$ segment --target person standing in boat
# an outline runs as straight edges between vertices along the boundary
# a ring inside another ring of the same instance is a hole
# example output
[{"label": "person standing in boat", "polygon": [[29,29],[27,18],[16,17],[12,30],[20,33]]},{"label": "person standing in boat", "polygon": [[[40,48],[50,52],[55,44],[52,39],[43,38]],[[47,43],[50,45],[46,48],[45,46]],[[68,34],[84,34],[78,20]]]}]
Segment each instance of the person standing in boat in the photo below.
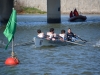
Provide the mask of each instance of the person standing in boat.
[{"label": "person standing in boat", "polygon": [[47,39],[50,40],[50,39],[55,40],[57,36],[56,37],[56,33],[54,33],[54,28],[50,28],[49,32],[47,32]]},{"label": "person standing in boat", "polygon": [[61,34],[59,34],[60,40],[63,41],[67,39],[66,31],[65,30],[61,30]]},{"label": "person standing in boat", "polygon": [[67,40],[70,41],[75,41],[76,36],[71,30],[71,28],[68,28],[67,36]]},{"label": "person standing in boat", "polygon": [[41,31],[39,28],[37,31],[38,35],[36,36],[40,38],[45,38],[45,34],[42,32]]},{"label": "person standing in boat", "polygon": [[71,11],[69,17],[70,15],[70,18],[75,16],[79,16],[79,14],[76,8],[75,7],[74,11],[75,12]]},{"label": "person standing in boat", "polygon": [[79,16],[79,14],[76,8],[75,7],[73,14],[74,12],[74,16]]}]

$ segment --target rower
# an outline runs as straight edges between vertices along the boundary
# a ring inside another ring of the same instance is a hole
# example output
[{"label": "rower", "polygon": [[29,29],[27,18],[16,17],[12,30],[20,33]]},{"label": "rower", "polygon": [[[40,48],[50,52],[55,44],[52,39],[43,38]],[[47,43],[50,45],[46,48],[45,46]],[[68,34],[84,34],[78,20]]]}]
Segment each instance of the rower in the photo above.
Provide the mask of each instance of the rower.
[{"label": "rower", "polygon": [[50,39],[55,40],[56,38],[56,33],[54,33],[54,28],[50,28],[49,32],[47,32],[47,36],[49,37],[47,37],[50,41]]},{"label": "rower", "polygon": [[70,41],[75,41],[76,40],[76,36],[73,32],[72,33],[70,28],[69,27],[68,29],[67,36],[67,40]]},{"label": "rower", "polygon": [[67,36],[65,32],[67,32],[65,30],[61,30],[61,34],[59,34],[61,42],[62,41],[63,41],[67,39]]},{"label": "rower", "polygon": [[37,37],[42,38],[46,37],[45,36],[43,32],[42,33],[40,29],[38,29],[37,32],[38,33]]}]

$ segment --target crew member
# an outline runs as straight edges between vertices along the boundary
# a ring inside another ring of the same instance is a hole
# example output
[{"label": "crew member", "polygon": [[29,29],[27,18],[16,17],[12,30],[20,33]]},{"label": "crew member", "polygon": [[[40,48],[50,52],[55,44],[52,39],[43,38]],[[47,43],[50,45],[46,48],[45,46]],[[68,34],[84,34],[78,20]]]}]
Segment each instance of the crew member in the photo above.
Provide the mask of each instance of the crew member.
[{"label": "crew member", "polygon": [[47,32],[48,39],[50,39],[55,40],[57,36],[56,37],[56,33],[54,33],[54,28],[50,28],[49,32]]},{"label": "crew member", "polygon": [[37,37],[42,38],[46,37],[45,36],[43,32],[42,33],[40,29],[38,29],[37,32],[38,33]]},{"label": "crew member", "polygon": [[61,30],[61,34],[59,34],[61,42],[62,41],[63,41],[67,39],[67,36],[65,32],[67,32],[65,30]]},{"label": "crew member", "polygon": [[72,33],[70,28],[68,28],[67,36],[67,40],[70,41],[74,41],[76,36],[73,32]]}]

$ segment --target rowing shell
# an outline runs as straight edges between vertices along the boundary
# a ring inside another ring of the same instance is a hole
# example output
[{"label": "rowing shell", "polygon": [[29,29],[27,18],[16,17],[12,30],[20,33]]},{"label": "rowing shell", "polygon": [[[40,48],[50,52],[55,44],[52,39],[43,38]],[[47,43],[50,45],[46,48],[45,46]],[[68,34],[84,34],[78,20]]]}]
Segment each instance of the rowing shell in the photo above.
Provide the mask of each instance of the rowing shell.
[{"label": "rowing shell", "polygon": [[51,40],[43,39],[36,37],[33,38],[33,39],[35,47],[50,46],[54,46],[63,45],[73,44],[78,45],[84,45],[82,43],[84,42],[78,39],[77,40],[73,42],[69,41],[63,41],[57,40],[53,41]]}]

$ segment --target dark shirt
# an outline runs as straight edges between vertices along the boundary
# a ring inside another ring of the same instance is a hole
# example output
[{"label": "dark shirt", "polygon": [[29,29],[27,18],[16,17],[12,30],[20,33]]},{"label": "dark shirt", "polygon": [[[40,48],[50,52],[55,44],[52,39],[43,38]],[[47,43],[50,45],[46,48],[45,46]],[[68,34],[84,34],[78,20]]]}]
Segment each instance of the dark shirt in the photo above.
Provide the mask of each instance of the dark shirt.
[{"label": "dark shirt", "polygon": [[79,14],[77,10],[75,8],[74,12],[74,16],[79,16]]},{"label": "dark shirt", "polygon": [[72,10],[70,13],[70,18],[74,16]]},{"label": "dark shirt", "polygon": [[74,32],[69,32],[71,33],[67,33],[67,40],[70,41],[72,40],[73,39],[71,38],[76,36],[72,33]]}]

